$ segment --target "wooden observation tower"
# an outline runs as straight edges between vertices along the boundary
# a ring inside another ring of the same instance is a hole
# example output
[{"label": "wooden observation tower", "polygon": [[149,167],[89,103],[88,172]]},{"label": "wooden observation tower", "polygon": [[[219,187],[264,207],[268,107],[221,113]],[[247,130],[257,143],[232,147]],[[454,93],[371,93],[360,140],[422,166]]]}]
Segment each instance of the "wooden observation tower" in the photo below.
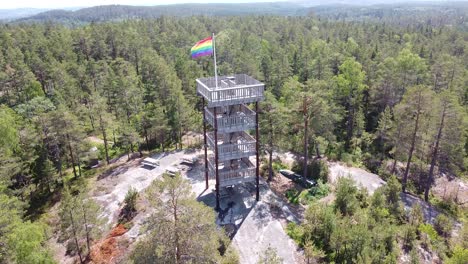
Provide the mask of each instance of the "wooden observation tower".
[{"label": "wooden observation tower", "polygon": [[[264,84],[245,74],[236,74],[238,75],[201,78],[197,79],[197,94],[202,97],[204,109],[203,114],[206,189],[208,189],[208,179],[216,179],[216,209],[219,209],[220,189],[226,187],[249,182],[255,182],[256,190],[256,199],[259,200],[259,157],[258,102],[264,99]],[[249,108],[247,104],[255,104],[255,111]],[[251,136],[248,132],[255,129],[255,137]],[[212,151],[214,155],[208,155],[208,148]],[[211,128],[208,132],[207,123]]]}]

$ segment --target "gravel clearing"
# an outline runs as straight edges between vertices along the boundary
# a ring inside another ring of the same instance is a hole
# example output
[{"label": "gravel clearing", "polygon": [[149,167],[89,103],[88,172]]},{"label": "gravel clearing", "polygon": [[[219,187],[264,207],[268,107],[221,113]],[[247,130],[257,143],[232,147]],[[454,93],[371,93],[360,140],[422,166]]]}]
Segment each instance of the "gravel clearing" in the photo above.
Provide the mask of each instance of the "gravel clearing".
[{"label": "gravel clearing", "polygon": [[183,158],[193,158],[202,152],[189,152],[180,150],[182,151],[178,151],[168,152],[164,157],[160,159],[160,166],[153,168],[140,165],[140,159],[131,162],[115,169],[112,173],[96,182],[96,187],[93,198],[100,203],[103,208],[102,211],[102,215],[108,219],[108,223],[116,223],[118,216],[120,207],[129,189],[133,187],[139,192],[140,192],[149,186],[151,182],[163,174],[167,169],[174,168],[181,162]]}]

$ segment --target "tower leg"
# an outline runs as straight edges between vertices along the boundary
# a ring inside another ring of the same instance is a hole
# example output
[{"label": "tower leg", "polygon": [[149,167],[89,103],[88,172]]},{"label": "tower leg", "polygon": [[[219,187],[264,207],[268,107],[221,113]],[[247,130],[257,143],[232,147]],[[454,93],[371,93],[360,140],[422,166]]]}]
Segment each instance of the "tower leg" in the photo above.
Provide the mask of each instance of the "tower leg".
[{"label": "tower leg", "polygon": [[216,186],[216,208],[214,209],[219,210],[220,208],[220,203],[219,198],[220,200],[219,186],[219,182],[218,163],[218,135],[217,116],[217,109],[218,108],[214,107],[214,137],[215,143],[214,141],[215,147],[214,146],[215,158],[215,166]]},{"label": "tower leg", "polygon": [[259,191],[259,133],[258,114],[259,111],[258,102],[255,102],[256,122],[256,165],[256,199],[258,202],[260,198]]},{"label": "tower leg", "polygon": [[208,163],[207,144],[207,135],[206,126],[205,107],[205,99],[206,98],[202,97],[202,103],[203,121],[203,127],[204,141],[204,145],[205,163],[205,175],[206,187],[204,188],[208,189],[209,187],[209,182],[208,184],[209,179],[208,172]]}]

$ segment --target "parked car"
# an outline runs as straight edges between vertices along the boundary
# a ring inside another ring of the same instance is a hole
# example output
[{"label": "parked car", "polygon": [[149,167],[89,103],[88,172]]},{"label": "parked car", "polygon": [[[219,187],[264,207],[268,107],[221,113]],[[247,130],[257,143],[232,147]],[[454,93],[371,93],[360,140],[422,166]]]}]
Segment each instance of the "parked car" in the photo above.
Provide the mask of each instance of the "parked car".
[{"label": "parked car", "polygon": [[305,183],[302,176],[302,175],[292,172],[294,171],[286,170],[280,170],[279,172],[286,177],[290,179],[294,182],[300,185],[305,188],[310,188],[316,185],[317,184],[314,180],[308,179],[307,178]]},{"label": "parked car", "polygon": [[316,181],[310,179],[306,179],[305,185],[304,182],[301,178],[301,185],[306,188],[310,188],[316,186],[317,182],[316,184]]},{"label": "parked car", "polygon": [[294,180],[296,177],[294,172],[289,170],[283,169],[279,170],[280,173],[286,177],[294,181]]}]

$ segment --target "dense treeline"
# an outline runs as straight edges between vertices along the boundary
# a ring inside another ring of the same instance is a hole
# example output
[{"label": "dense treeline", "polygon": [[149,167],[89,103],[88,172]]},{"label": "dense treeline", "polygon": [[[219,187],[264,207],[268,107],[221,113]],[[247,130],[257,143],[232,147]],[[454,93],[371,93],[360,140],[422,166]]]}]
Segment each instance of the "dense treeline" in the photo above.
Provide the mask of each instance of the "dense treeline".
[{"label": "dense treeline", "polygon": [[419,3],[410,1],[405,3],[385,4],[379,4],[368,6],[337,5],[327,6],[318,6],[310,9],[313,13],[329,19],[351,21],[376,21],[402,26],[429,25],[437,27],[447,25],[466,31],[466,17],[468,6],[467,2],[439,2],[425,2]]},{"label": "dense treeline", "polygon": [[[182,137],[187,131],[201,131],[200,100],[196,97],[195,78],[213,74],[211,58],[191,60],[188,49],[196,42],[216,31],[219,74],[246,73],[266,83],[267,92],[261,115],[262,145],[268,154],[278,149],[304,153],[305,159],[323,156],[365,167],[382,175],[394,173],[400,175],[404,190],[430,198],[430,188],[438,171],[459,177],[466,174],[467,157],[466,110],[468,99],[466,33],[444,26],[396,27],[379,23],[341,22],[305,17],[250,16],[246,17],[197,17],[179,18],[163,17],[152,20],[135,20],[107,23],[94,23],[73,29],[54,23],[0,26],[0,192],[0,239],[1,247],[0,258],[8,257],[23,264],[21,250],[32,250],[46,260],[51,256],[41,248],[45,228],[38,222],[30,222],[69,183],[78,181],[92,172],[91,167],[96,159],[108,163],[121,154],[149,150],[182,147]],[[26,248],[16,244],[29,230],[34,229],[38,242]]]},{"label": "dense treeline", "polygon": [[64,23],[85,23],[103,21],[129,19],[133,18],[140,19],[144,19],[157,18],[161,16],[194,16],[196,15],[219,16],[258,15],[264,14],[267,15],[301,15],[306,14],[307,10],[305,7],[293,3],[281,2],[271,3],[204,3],[160,5],[154,6],[138,6],[112,5],[98,6],[80,9],[75,11],[57,10],[46,11],[29,17],[19,19],[18,21],[56,21]]}]

